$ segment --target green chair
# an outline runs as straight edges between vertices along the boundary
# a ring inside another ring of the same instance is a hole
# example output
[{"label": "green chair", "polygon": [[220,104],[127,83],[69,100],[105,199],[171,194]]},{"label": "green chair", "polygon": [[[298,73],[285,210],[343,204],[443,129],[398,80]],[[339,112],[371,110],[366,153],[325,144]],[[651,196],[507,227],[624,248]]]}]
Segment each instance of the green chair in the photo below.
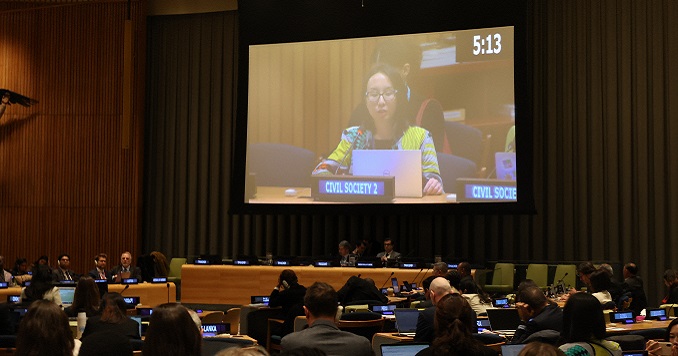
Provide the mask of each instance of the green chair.
[{"label": "green chair", "polygon": [[174,282],[176,286],[176,299],[181,301],[181,275],[182,265],[186,264],[187,258],[172,258],[170,262],[168,277],[168,282]]},{"label": "green chair", "polygon": [[548,287],[548,264],[529,264],[527,268],[526,275],[526,279],[530,279],[534,281],[537,286],[543,290],[546,290]]},{"label": "green chair", "polygon": [[572,288],[576,288],[576,282],[577,274],[576,265],[572,264],[567,264],[563,265],[559,264],[556,268],[553,284],[557,284],[562,279],[564,285],[566,289]]},{"label": "green chair", "polygon": [[512,263],[496,263],[494,269],[492,279],[492,283],[484,285],[484,290],[489,293],[501,293],[506,294],[514,292],[514,285],[515,265]]}]

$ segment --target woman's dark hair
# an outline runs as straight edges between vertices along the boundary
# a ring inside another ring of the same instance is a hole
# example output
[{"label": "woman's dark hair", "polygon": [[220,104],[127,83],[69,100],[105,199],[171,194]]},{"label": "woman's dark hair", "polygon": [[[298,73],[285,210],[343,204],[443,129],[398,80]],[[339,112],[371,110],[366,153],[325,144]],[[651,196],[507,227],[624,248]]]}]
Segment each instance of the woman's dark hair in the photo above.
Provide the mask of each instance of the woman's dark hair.
[{"label": "woman's dark hair", "polygon": [[201,355],[201,345],[202,339],[200,333],[196,327],[187,309],[179,304],[173,303],[167,303],[154,308],[150,321],[144,344],[142,353],[146,356],[162,355],[173,356],[171,355],[184,356]]},{"label": "woman's dark hair", "polygon": [[54,287],[52,283],[53,281],[52,273],[49,267],[46,265],[35,264],[32,268],[32,276],[31,283],[25,290],[26,301],[34,301],[42,299],[45,293],[50,290]]},{"label": "woman's dark hair", "polygon": [[663,279],[671,285],[676,282],[676,281],[678,278],[678,276],[675,270],[671,269],[667,269],[664,273],[663,275]]},{"label": "woman's dark hair", "polygon": [[447,279],[452,287],[459,290],[461,289],[461,284],[460,284],[462,279],[461,274],[456,270],[449,270],[444,276],[445,279]]},{"label": "woman's dark hair", "polygon": [[169,273],[169,264],[165,255],[158,251],[154,251],[150,253],[153,260],[154,276],[157,277],[168,277]]},{"label": "woman's dark hair", "polygon": [[[397,105],[397,107],[394,118],[394,122],[396,133],[402,133],[408,128],[410,119],[415,119],[408,117],[408,109],[407,88],[398,70],[390,65],[382,64],[375,64],[368,72],[364,82],[363,89],[366,90],[369,79],[377,73],[381,73],[387,76],[391,82],[394,89],[398,91],[395,96]],[[374,120],[371,116],[363,118],[362,126],[368,130],[373,131],[375,130]],[[368,103],[363,92],[363,100],[366,106]]]},{"label": "woman's dark hair", "polygon": [[26,314],[21,321],[17,335],[16,346],[16,355],[40,356],[45,355],[56,355],[71,356],[73,352],[74,344],[73,336],[69,324],[68,318],[61,308],[51,301],[43,300],[37,300],[30,305]]},{"label": "woman's dark hair", "polygon": [[527,288],[530,287],[538,287],[535,281],[531,279],[525,279],[519,284],[516,290],[516,295],[518,295],[522,290]]},{"label": "woman's dark hair", "polygon": [[585,342],[593,338],[598,339],[603,339],[606,334],[605,323],[602,305],[599,300],[590,294],[586,293],[574,293],[568,300],[563,310],[563,331],[561,335],[565,342]]},{"label": "woman's dark hair", "polygon": [[78,282],[75,290],[73,302],[71,308],[75,313],[84,312],[89,316],[94,315],[98,313],[101,302],[99,291],[94,280],[90,277],[82,277]]},{"label": "woman's dark hair", "polygon": [[101,321],[109,323],[117,324],[122,322],[126,320],[127,318],[126,314],[127,306],[121,294],[115,292],[111,292],[103,295],[100,308],[101,312]]},{"label": "woman's dark hair", "polygon": [[479,298],[482,303],[491,303],[492,299],[490,295],[483,290],[481,286],[472,279],[466,279],[461,281],[459,285],[459,289],[462,293],[467,294],[477,294]]},{"label": "woman's dark hair", "polygon": [[608,290],[611,286],[611,280],[610,275],[607,270],[603,268],[599,268],[590,274],[589,278],[592,292],[599,292]]},{"label": "woman's dark hair", "polygon": [[281,273],[279,277],[279,284],[282,284],[283,281],[285,281],[290,285],[299,283],[298,282],[298,278],[294,271],[290,269],[286,269],[281,272]]},{"label": "woman's dark hair", "polygon": [[666,336],[665,340],[667,340],[667,342],[670,338],[670,334],[671,330],[674,326],[678,325],[678,319],[673,319],[667,327],[666,332]]},{"label": "woman's dark hair", "polygon": [[43,260],[45,261],[45,265],[48,265],[49,263],[49,261],[48,256],[44,255],[42,255],[36,260],[34,264],[37,265],[39,265],[41,260]]},{"label": "woman's dark hair", "polygon": [[519,356],[565,356],[565,353],[553,345],[547,343],[539,342],[530,342],[522,348],[518,355]]},{"label": "woman's dark hair", "polygon": [[454,293],[443,296],[436,304],[434,320],[434,324],[436,335],[431,347],[434,355],[460,355],[475,354],[479,352],[482,344],[471,336],[472,331],[476,326],[476,317],[475,313],[466,299],[458,294]]},{"label": "woman's dark hair", "polygon": [[13,267],[12,274],[15,275],[19,275],[20,271],[20,266],[25,263],[27,264],[28,263],[26,258],[17,258],[15,262],[14,269]]}]

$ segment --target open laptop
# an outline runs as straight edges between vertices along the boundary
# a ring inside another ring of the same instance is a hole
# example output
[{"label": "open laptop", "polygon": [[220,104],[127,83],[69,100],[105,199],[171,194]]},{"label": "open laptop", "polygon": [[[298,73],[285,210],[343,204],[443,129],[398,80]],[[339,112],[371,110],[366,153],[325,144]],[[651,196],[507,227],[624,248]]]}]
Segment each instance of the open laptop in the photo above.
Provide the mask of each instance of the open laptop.
[{"label": "open laptop", "polygon": [[74,299],[75,287],[59,287],[59,291],[63,308],[68,307],[72,305]]},{"label": "open laptop", "polygon": [[491,330],[496,333],[509,336],[514,334],[521,321],[517,309],[513,308],[488,308],[486,310],[489,322],[491,326]]},{"label": "open laptop", "polygon": [[251,301],[250,306],[268,306],[269,302],[269,296],[251,296]]},{"label": "open laptop", "polygon": [[397,343],[393,344],[380,344],[381,352],[382,356],[409,356],[416,355],[420,351],[430,346],[429,344],[423,343]]},{"label": "open laptop", "polygon": [[495,161],[496,175],[497,179],[504,180],[516,180],[516,152],[495,152]]},{"label": "open laptop", "polygon": [[395,195],[398,197],[423,197],[422,180],[422,169],[421,165],[422,155],[421,151],[417,150],[354,150],[352,153],[352,173],[356,176],[391,176],[395,177]]},{"label": "open laptop", "polygon": [[394,310],[396,322],[396,327],[398,331],[398,336],[403,336],[414,337],[416,333],[416,329],[418,318],[420,313],[418,309],[402,308],[396,308]]},{"label": "open laptop", "polygon": [[374,305],[372,306],[372,310],[373,312],[381,314],[384,318],[389,319],[394,319],[395,315],[394,310],[396,309],[396,305],[392,304],[388,304],[390,305]]}]

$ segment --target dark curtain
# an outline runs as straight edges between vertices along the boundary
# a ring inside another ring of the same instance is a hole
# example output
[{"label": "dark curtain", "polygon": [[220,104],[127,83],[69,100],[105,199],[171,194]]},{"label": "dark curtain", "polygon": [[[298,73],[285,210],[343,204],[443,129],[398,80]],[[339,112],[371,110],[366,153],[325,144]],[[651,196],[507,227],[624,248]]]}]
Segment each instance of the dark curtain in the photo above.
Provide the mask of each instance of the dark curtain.
[{"label": "dark curtain", "polygon": [[149,18],[146,146],[143,245],[146,251],[157,249],[173,256],[209,253],[230,256],[239,254],[320,255],[336,252],[338,240],[368,237],[380,241],[385,237],[395,238],[400,251],[420,256],[455,256],[481,263],[494,260],[543,261],[587,260],[638,263],[652,304],[658,303],[664,292],[661,275],[665,268],[675,268],[678,225],[671,223],[678,215],[678,191],[673,183],[678,179],[678,5],[674,0],[591,0],[568,1],[531,1],[529,14],[531,74],[533,86],[534,186],[537,213],[533,216],[480,215],[420,216],[227,216],[235,68],[236,14],[228,13]]}]

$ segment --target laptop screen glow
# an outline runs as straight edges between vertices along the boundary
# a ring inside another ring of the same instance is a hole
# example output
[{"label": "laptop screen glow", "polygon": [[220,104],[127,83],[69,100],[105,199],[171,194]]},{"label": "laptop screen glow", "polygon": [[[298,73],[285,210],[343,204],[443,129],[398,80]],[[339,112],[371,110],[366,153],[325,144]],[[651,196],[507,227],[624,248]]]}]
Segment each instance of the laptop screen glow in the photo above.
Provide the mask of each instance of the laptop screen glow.
[{"label": "laptop screen glow", "polygon": [[352,153],[352,173],[356,176],[391,176],[395,177],[395,195],[399,197],[422,197],[422,153],[418,150],[354,150]]}]

